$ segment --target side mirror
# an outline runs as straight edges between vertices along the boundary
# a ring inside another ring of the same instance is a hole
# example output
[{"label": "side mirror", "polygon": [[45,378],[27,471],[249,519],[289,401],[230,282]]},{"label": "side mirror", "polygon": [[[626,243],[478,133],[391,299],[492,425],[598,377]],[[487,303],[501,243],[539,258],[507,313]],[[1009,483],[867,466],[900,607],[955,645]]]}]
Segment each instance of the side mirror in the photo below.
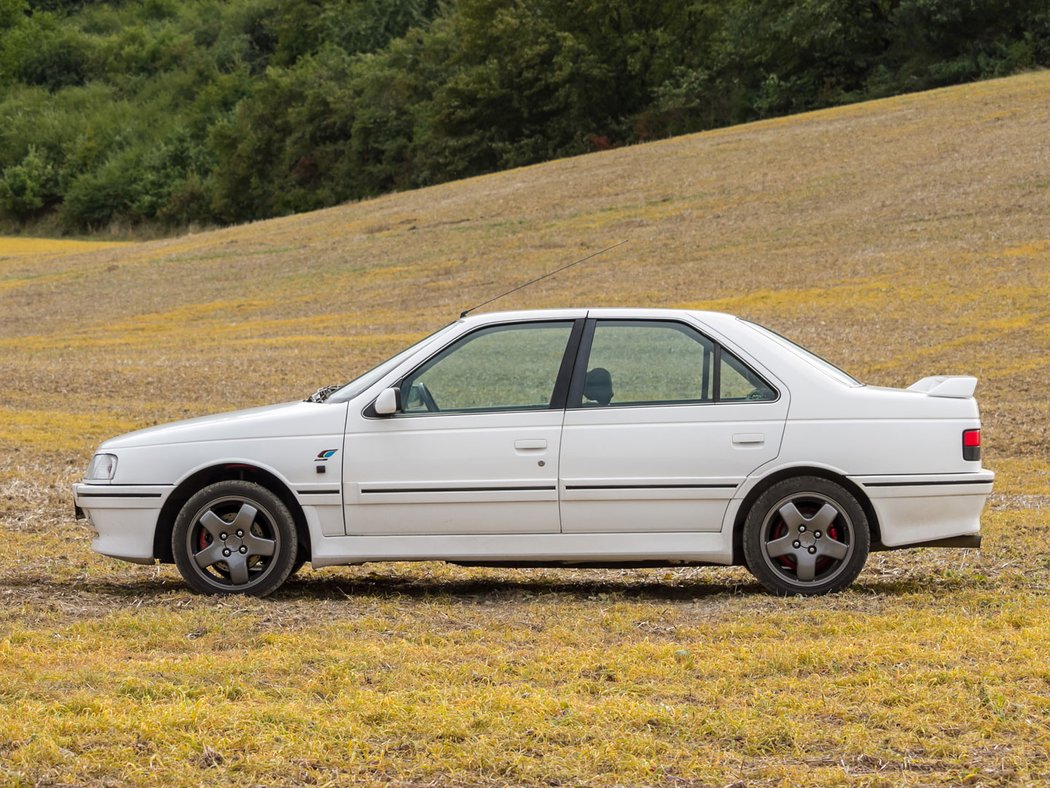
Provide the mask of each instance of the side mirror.
[{"label": "side mirror", "polygon": [[374,406],[375,414],[382,416],[388,416],[393,415],[400,410],[400,393],[398,388],[387,388],[381,392],[375,402]]}]

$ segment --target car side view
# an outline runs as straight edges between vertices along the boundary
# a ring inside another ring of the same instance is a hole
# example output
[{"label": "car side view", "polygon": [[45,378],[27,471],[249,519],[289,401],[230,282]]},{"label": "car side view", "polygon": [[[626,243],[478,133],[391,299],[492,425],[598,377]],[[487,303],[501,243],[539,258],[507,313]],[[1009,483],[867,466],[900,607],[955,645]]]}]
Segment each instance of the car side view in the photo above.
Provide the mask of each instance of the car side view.
[{"label": "car side view", "polygon": [[315,568],[377,561],[440,560],[464,565],[638,567],[662,565],[744,564],[771,593],[815,595],[842,590],[856,579],[870,551],[911,547],[979,547],[981,513],[995,476],[982,468],[980,423],[973,376],[928,376],[905,390],[867,386],[788,340],[756,324],[723,313],[648,309],[569,309],[485,314],[461,318],[343,386],[329,387],[302,401],[177,422],[123,435],[103,443],[74,492],[76,513],[94,527],[96,552],[137,563],[174,562],[190,587],[205,593],[270,594],[308,560]]}]

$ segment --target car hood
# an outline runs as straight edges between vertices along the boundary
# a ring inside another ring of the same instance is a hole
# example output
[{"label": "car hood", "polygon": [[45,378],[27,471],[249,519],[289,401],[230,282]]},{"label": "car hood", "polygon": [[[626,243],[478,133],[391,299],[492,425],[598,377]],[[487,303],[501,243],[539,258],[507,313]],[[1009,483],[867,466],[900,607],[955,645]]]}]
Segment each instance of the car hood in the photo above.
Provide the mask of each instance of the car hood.
[{"label": "car hood", "polygon": [[125,448],[196,442],[286,437],[342,433],[345,425],[347,403],[314,403],[297,401],[201,417],[169,423],[125,434],[109,440],[102,444],[100,451]]}]

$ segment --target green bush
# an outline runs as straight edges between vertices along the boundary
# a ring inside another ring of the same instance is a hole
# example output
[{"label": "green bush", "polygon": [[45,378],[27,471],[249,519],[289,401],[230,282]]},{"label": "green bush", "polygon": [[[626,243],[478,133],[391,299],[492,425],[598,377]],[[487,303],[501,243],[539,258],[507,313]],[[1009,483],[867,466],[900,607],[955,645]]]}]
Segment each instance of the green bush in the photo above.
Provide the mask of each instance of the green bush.
[{"label": "green bush", "polygon": [[4,38],[2,53],[0,57],[5,75],[10,79],[28,85],[42,86],[51,91],[56,91],[64,87],[84,84],[88,75],[91,56],[91,39],[76,30],[60,24],[53,18],[44,14],[34,16],[26,22],[11,29]]},{"label": "green bush", "polygon": [[36,221],[54,211],[72,231],[100,227],[112,222],[174,225],[251,220],[598,149],[765,117],[1050,65],[1050,12],[1044,0],[690,0],[328,0],[151,0],[135,3],[76,0],[0,0],[0,211],[8,222]]},{"label": "green bush", "polygon": [[24,159],[18,164],[5,168],[0,175],[0,205],[5,215],[23,221],[40,214],[42,210],[58,203],[61,199],[58,175],[55,167],[43,154],[34,147],[30,147]]}]

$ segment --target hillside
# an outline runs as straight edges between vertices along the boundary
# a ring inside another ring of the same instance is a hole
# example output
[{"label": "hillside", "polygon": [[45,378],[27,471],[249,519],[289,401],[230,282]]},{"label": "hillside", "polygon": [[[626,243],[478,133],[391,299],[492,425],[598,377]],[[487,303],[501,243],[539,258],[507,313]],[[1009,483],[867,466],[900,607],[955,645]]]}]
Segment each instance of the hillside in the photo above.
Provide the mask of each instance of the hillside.
[{"label": "hillside", "polygon": [[[184,782],[202,779],[201,748],[223,751],[227,779],[255,782],[338,778],[535,782],[548,780],[774,782],[808,768],[813,781],[910,782],[1038,782],[1049,744],[1045,698],[1049,569],[1043,541],[1050,495],[1050,159],[1050,72],[1033,74],[833,109],[573,158],[300,215],[148,243],[98,248],[28,248],[0,238],[0,700],[0,767],[29,780]],[[982,554],[928,553],[875,556],[855,590],[827,602],[759,598],[738,570],[665,573],[496,572],[428,566],[309,572],[277,601],[218,604],[188,594],[171,571],[122,566],[90,555],[86,530],[72,525],[68,484],[78,477],[98,441],[118,432],[190,415],[304,397],[320,385],[345,380],[492,295],[623,238],[629,244],[492,305],[494,309],[581,305],[689,306],[733,311],[789,335],[871,384],[905,386],[930,373],[975,373],[985,426],[986,464],[1000,473]],[[272,723],[255,742],[244,741],[236,726],[260,723],[259,713],[286,722],[311,740],[294,754]],[[825,671],[817,709],[792,694],[792,675]],[[232,669],[219,690],[206,688],[211,665]],[[693,668],[711,681],[702,689],[682,689]],[[223,652],[226,636],[244,641],[244,657]],[[123,652],[127,669],[88,655]],[[515,678],[499,672],[507,659],[521,667]],[[315,738],[305,723],[329,715]],[[610,713],[622,726],[607,738]]]},{"label": "hillside", "polygon": [[[906,385],[924,374],[964,371],[978,375],[992,458],[1047,454],[1048,399],[1034,395],[1047,368],[1050,267],[1050,149],[1041,143],[1049,124],[1050,75],[1041,73],[771,121],[546,164],[308,214],[168,240],[71,255],[7,256],[0,245],[0,335],[5,408],[33,410],[33,422],[83,423],[77,438],[57,437],[81,459],[116,426],[136,426],[193,412],[300,397],[320,384],[346,379],[412,339],[450,321],[462,310],[526,279],[623,238],[630,243],[603,257],[491,306],[497,308],[592,304],[699,306],[737,312],[791,335],[872,384]],[[4,440],[19,442],[17,415],[4,430]]]}]

